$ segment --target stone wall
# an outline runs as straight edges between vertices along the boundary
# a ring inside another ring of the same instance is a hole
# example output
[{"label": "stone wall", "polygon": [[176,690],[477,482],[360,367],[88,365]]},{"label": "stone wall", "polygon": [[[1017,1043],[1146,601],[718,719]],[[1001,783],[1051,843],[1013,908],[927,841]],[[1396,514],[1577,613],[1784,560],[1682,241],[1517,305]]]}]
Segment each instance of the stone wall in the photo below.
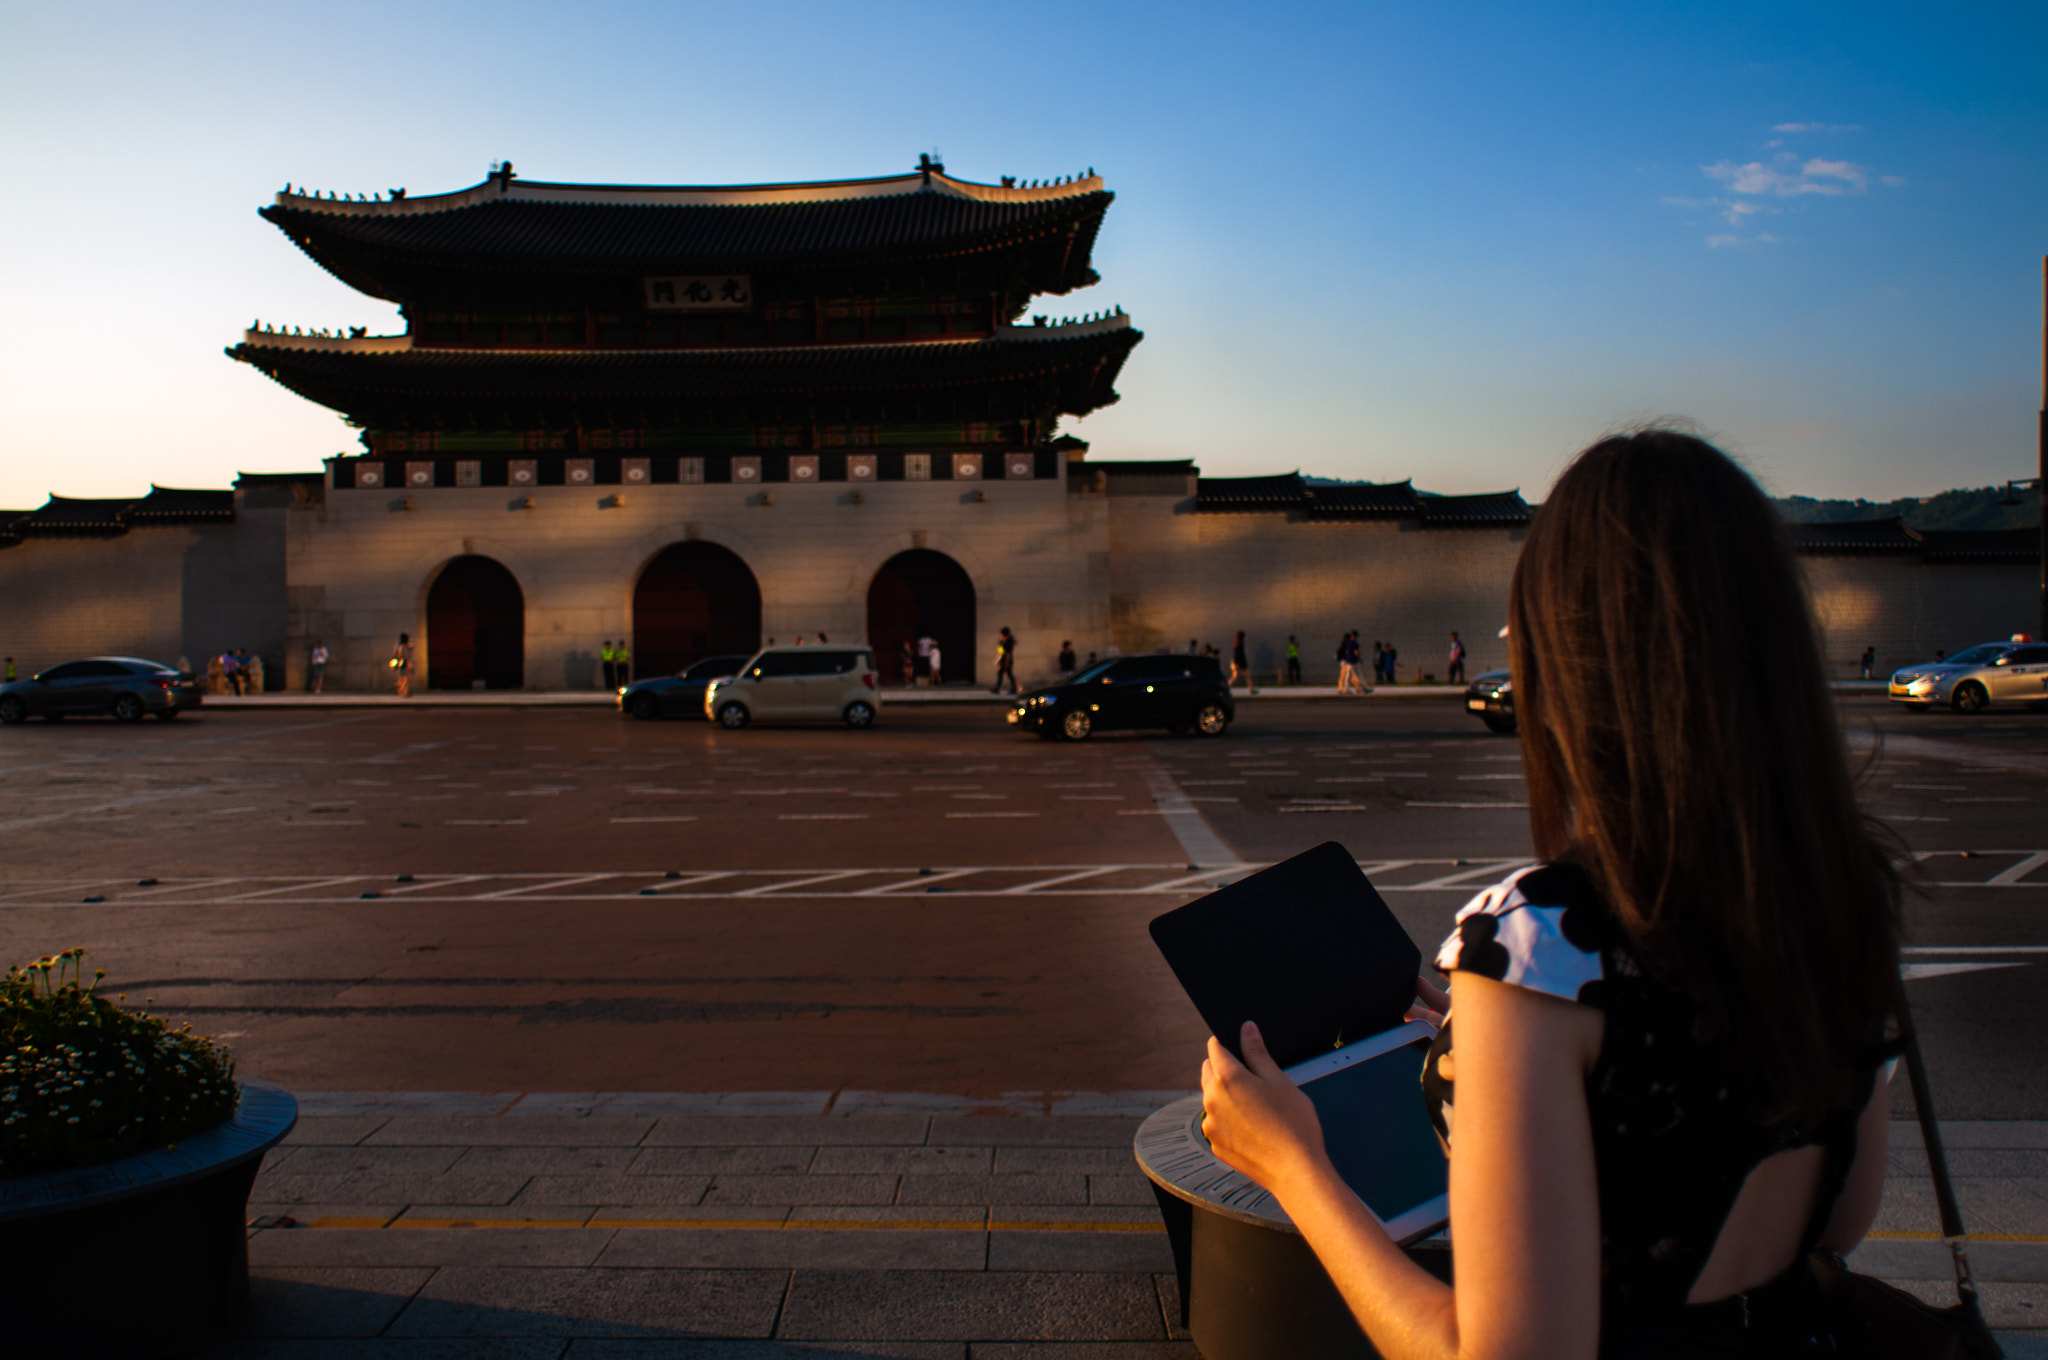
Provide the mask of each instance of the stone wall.
[{"label": "stone wall", "polygon": [[1110,505],[1112,635],[1124,653],[1185,648],[1191,639],[1218,645],[1227,660],[1236,630],[1244,630],[1254,678],[1269,684],[1281,673],[1288,634],[1300,641],[1305,683],[1332,684],[1336,677],[1335,649],[1343,633],[1356,627],[1368,656],[1374,639],[1391,643],[1400,653],[1401,680],[1412,680],[1418,670],[1444,679],[1452,630],[1459,632],[1468,649],[1467,675],[1506,664],[1505,643],[1499,639],[1511,570],[1523,536],[1522,529],[1425,529],[1407,520],[1307,521],[1294,512],[1195,513],[1194,478],[1152,479],[1145,492],[1112,490]]},{"label": "stone wall", "polygon": [[[845,641],[865,638],[867,590],[878,570],[895,554],[918,546],[947,554],[967,572],[977,591],[975,678],[992,680],[997,630],[1009,625],[1018,637],[1020,676],[1049,676],[1060,642],[1105,631],[1101,586],[1109,553],[1103,500],[1068,496],[1063,479],[966,483],[939,481],[865,484],[663,485],[619,489],[544,487],[515,494],[503,488],[434,488],[411,494],[330,489],[317,511],[293,517],[289,546],[292,682],[296,685],[313,638],[324,637],[331,652],[328,687],[353,691],[381,687],[398,633],[409,633],[419,647],[419,676],[431,661],[425,605],[434,576],[451,558],[472,553],[496,560],[516,578],[525,598],[527,687],[545,689],[596,687],[599,643],[631,634],[631,601],[640,573],[664,548],[697,539],[730,549],[752,570],[762,594],[762,633],[785,640],[822,631]],[[947,658],[949,675],[964,677],[968,658]]]},{"label": "stone wall", "polygon": [[237,647],[262,657],[269,676],[282,676],[286,656],[285,509],[239,504],[236,522],[136,527],[116,537],[33,537],[0,552],[0,652],[14,657],[22,675],[84,655],[131,655],[175,665],[182,659],[203,675],[207,657]]},{"label": "stone wall", "polygon": [[2038,608],[2038,573],[2034,563],[1932,563],[1907,555],[1859,556],[1803,556],[1802,563],[1830,671],[1839,676],[1857,675],[1860,655],[1868,645],[1877,648],[1875,676],[1883,676],[1902,665],[1931,659],[1937,649],[1951,653],[1971,645],[2035,631]]}]

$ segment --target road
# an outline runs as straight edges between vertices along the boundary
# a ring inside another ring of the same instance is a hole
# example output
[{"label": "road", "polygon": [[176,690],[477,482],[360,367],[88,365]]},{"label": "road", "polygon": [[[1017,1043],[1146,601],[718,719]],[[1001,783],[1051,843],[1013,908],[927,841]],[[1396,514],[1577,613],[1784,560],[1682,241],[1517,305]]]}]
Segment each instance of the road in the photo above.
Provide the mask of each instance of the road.
[{"label": "road", "polygon": [[[589,710],[217,712],[136,728],[78,721],[0,729],[0,826],[8,845],[0,891],[0,956],[13,960],[85,943],[113,987],[229,1041],[244,1072],[304,1090],[935,1092],[988,1098],[1192,1087],[1203,1030],[1145,935],[1149,919],[1220,881],[1329,838],[1353,850],[1426,952],[1464,899],[1530,854],[1518,749],[1449,705],[1260,701],[1219,741],[1116,734],[1073,746],[1012,734],[991,709],[894,710],[870,733],[827,728],[722,732],[696,722],[637,723]],[[1842,702],[1869,808],[1902,836],[1926,885],[1911,907],[1913,990],[1947,1118],[2048,1118],[2048,1009],[2040,984],[2048,933],[2048,714],[1910,715],[1861,697]]]}]

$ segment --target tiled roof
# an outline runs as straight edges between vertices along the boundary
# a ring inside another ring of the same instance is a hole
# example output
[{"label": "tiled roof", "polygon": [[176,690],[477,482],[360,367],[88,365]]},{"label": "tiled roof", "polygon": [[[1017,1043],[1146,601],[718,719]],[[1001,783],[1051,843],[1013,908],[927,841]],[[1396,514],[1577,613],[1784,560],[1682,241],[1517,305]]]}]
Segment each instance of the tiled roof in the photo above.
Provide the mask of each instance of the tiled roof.
[{"label": "tiled roof", "polygon": [[376,428],[439,414],[451,399],[489,402],[493,411],[750,396],[843,396],[982,388],[1033,391],[1061,414],[1083,415],[1118,400],[1112,383],[1143,333],[1126,325],[1061,338],[1052,327],[1041,338],[769,348],[644,351],[496,351],[433,349],[375,352],[300,349],[245,342],[228,350],[229,356],[257,367],[291,390]]},{"label": "tiled roof", "polygon": [[1035,240],[1058,244],[1031,269],[1031,291],[1061,293],[1097,280],[1088,262],[1095,237],[1112,196],[1093,175],[1043,189],[1003,188],[916,174],[871,181],[707,189],[551,184],[494,177],[481,186],[447,195],[374,203],[330,200],[286,192],[260,211],[326,268],[359,291],[397,301],[447,290],[456,272],[697,274],[870,264],[1006,250]]},{"label": "tiled roof", "polygon": [[153,485],[149,497],[130,503],[124,513],[127,521],[134,524],[156,524],[231,521],[235,518],[234,491],[226,490],[165,488]]},{"label": "tiled roof", "polygon": [[1377,484],[1308,484],[1303,493],[1309,516],[1316,519],[1352,519],[1404,517],[1416,514],[1422,501],[1409,480],[1399,483]]},{"label": "tiled roof", "polygon": [[1895,516],[1883,519],[1831,523],[1796,523],[1789,526],[1795,548],[1802,553],[1818,555],[1841,554],[1912,554],[1921,551],[1921,536],[1903,522],[1902,518]]},{"label": "tiled roof", "polygon": [[1929,563],[1992,562],[2033,562],[2041,559],[2041,533],[2035,528],[1996,530],[1918,530],[1924,556]]},{"label": "tiled roof", "polygon": [[1271,476],[1230,478],[1202,477],[1198,478],[1196,507],[1198,512],[1217,513],[1270,511],[1289,511],[1302,507],[1304,484],[1298,472]]},{"label": "tiled roof", "polygon": [[1073,466],[1081,470],[1102,471],[1114,476],[1183,477],[1196,474],[1197,468],[1193,459],[1166,460],[1090,460]]},{"label": "tiled roof", "polygon": [[1418,498],[1420,519],[1425,526],[1449,528],[1503,526],[1528,523],[1531,513],[1530,508],[1517,491],[1457,496],[1424,495]]},{"label": "tiled roof", "polygon": [[83,499],[52,495],[44,505],[15,521],[12,530],[23,537],[80,534],[100,534],[117,535],[127,531],[125,512],[134,499]]}]

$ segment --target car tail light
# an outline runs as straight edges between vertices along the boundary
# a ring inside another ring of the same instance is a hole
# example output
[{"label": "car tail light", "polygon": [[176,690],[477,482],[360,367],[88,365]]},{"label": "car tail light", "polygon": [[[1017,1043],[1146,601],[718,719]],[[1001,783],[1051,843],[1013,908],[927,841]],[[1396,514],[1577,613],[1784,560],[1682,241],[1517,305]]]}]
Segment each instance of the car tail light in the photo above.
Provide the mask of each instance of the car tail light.
[{"label": "car tail light", "polygon": [[176,687],[180,682],[177,677],[165,676],[152,677],[152,681],[158,688],[167,689]]},{"label": "car tail light", "polygon": [[862,675],[862,681],[865,686],[871,690],[876,690],[878,687],[878,674],[874,672],[867,672]]}]

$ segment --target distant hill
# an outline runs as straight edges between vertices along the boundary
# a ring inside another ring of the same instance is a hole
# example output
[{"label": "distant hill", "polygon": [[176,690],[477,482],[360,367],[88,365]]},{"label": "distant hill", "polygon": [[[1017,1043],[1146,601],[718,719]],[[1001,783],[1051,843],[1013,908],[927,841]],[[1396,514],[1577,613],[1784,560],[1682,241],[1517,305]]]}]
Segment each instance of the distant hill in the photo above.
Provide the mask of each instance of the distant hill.
[{"label": "distant hill", "polygon": [[1901,517],[1915,529],[1956,530],[2031,528],[2039,524],[2039,492],[2025,489],[2018,494],[2022,504],[2010,508],[1996,504],[2006,493],[2004,487],[1958,488],[1924,498],[1906,498],[1882,502],[1832,499],[1824,500],[1800,496],[1778,498],[1775,502],[1784,518],[1795,523],[1833,523]]}]

